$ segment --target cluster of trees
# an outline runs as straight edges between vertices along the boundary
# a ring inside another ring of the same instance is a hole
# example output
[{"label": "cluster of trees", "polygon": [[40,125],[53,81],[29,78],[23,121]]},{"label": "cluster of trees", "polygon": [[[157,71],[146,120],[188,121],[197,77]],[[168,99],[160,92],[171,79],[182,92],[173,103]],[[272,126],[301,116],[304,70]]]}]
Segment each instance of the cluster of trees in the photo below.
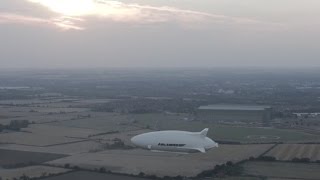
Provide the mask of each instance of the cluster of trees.
[{"label": "cluster of trees", "polygon": [[27,128],[29,124],[30,124],[28,120],[12,120],[9,125],[4,125],[0,124],[0,132],[1,132],[6,129],[11,130],[18,131],[22,128]]},{"label": "cluster of trees", "polygon": [[256,161],[254,160],[261,161],[274,161],[278,160],[274,157],[270,156],[260,156],[256,158],[254,157],[250,157],[249,160],[252,161]]},{"label": "cluster of trees", "polygon": [[125,144],[121,139],[115,138],[117,139],[115,139],[113,144],[110,144],[106,143],[106,149],[133,149],[133,147]]},{"label": "cluster of trees", "polygon": [[182,180],[187,179],[186,177],[182,176],[179,175],[174,177],[166,176],[162,177],[158,177],[155,175],[146,175],[145,173],[141,172],[137,175],[140,177],[147,178],[147,179],[151,179],[166,180]]},{"label": "cluster of trees", "polygon": [[90,152],[97,152],[105,150],[120,149],[128,150],[131,149],[135,148],[131,146],[125,144],[121,139],[116,138],[113,140],[114,142],[110,144],[111,143],[105,143],[102,145],[97,149],[90,150]]},{"label": "cluster of trees", "polygon": [[7,126],[5,126],[1,124],[0,125],[0,132],[2,132],[5,128]]},{"label": "cluster of trees", "polygon": [[220,165],[216,165],[214,169],[212,170],[203,171],[203,172],[197,175],[197,178],[213,177],[217,177],[234,176],[238,176],[242,174],[243,172],[243,167],[233,163],[234,162],[228,161],[227,163]]},{"label": "cluster of trees", "polygon": [[8,129],[14,130],[18,130],[18,131],[22,128],[27,128],[29,124],[29,121],[27,120],[12,120],[8,126]]}]

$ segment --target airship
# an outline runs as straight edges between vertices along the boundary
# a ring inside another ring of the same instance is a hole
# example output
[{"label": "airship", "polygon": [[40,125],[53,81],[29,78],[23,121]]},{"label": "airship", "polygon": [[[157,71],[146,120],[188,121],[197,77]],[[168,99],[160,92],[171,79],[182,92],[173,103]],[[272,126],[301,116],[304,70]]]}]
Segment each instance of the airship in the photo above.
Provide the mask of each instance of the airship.
[{"label": "airship", "polygon": [[215,142],[207,136],[208,130],[210,129],[206,128],[200,132],[176,131],[178,130],[158,131],[145,133],[135,136],[131,138],[131,142],[135,145],[141,148],[159,152],[163,151],[187,153],[194,153],[198,152],[205,153],[210,149],[218,147],[218,143]]}]

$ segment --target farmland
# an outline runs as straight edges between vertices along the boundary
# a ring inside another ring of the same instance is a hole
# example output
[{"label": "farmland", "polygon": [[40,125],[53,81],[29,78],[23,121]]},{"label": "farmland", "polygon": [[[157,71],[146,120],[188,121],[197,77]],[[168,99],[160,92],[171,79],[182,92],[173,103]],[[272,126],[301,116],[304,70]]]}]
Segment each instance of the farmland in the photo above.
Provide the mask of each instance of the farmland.
[{"label": "farmland", "polygon": [[[102,72],[88,77],[84,75],[79,76],[66,71],[56,75],[45,72],[33,75],[29,80],[19,80],[15,74],[13,79],[6,79],[0,83],[21,83],[25,86],[34,87],[27,90],[0,89],[0,122],[1,126],[0,139],[0,166],[3,166],[0,173],[5,178],[18,178],[23,174],[34,177],[38,177],[45,173],[50,173],[54,174],[62,172],[66,174],[48,178],[50,180],[77,179],[121,179],[136,180],[140,179],[127,176],[116,176],[109,174],[101,174],[89,171],[102,168],[115,173],[132,174],[136,175],[142,172],[147,175],[166,176],[184,176],[193,177],[204,171],[213,169],[218,165],[225,164],[230,161],[234,163],[249,159],[251,157],[271,156],[282,162],[291,160],[295,158],[308,158],[315,162],[320,159],[320,133],[299,127],[317,129],[310,126],[317,126],[316,117],[312,117],[312,125],[305,116],[301,120],[293,116],[291,106],[299,110],[300,104],[291,105],[291,99],[295,101],[296,94],[281,100],[285,91],[278,92],[279,88],[277,83],[271,83],[269,87],[264,86],[266,81],[250,86],[252,75],[248,81],[219,79],[209,76],[184,78],[187,73],[177,73],[179,79],[163,78],[167,73],[159,73],[156,78],[152,77],[152,73],[136,76],[138,74],[108,73]],[[159,130],[171,130],[198,131],[209,128],[208,136],[219,143],[219,147],[206,151],[208,153],[182,154],[159,152],[157,153],[135,147],[130,140],[134,136],[142,133]],[[275,107],[275,113],[278,117],[266,124],[260,123],[261,119],[257,119],[252,122],[241,122],[236,118],[231,122],[223,122],[217,119],[209,123],[197,119],[197,110],[199,106],[218,103],[253,104],[259,104]],[[276,164],[272,162],[259,162],[255,161],[241,163],[245,168],[245,174],[240,179],[258,180],[263,176],[267,176],[271,179],[281,178],[286,179],[291,177],[284,175],[288,172],[309,169],[316,171],[316,163],[304,164],[300,163]],[[15,128],[10,125],[18,122],[26,122],[26,126]],[[308,97],[302,100],[308,103],[316,98]],[[275,171],[274,167],[281,169],[282,165],[285,172]],[[270,171],[274,171],[278,173],[275,177],[271,176]],[[222,94],[230,89],[234,94]],[[229,180],[239,179],[238,177],[228,177]],[[262,87],[258,92],[250,90]],[[118,146],[113,146],[116,142],[120,142]],[[318,175],[314,173],[311,179]],[[270,93],[264,94],[265,90]],[[308,177],[306,173],[302,175]]]},{"label": "farmland", "polygon": [[262,177],[279,178],[279,179],[286,178],[291,179],[289,178],[300,179],[318,180],[320,176],[320,165],[318,164],[310,164],[312,163],[306,164],[302,163],[278,162],[260,162],[250,161],[243,164],[242,165],[244,169],[244,174],[247,175]]},{"label": "farmland", "polygon": [[194,154],[157,153],[151,152],[150,151],[137,149],[133,150],[111,150],[94,153],[82,153],[48,162],[46,164],[58,166],[62,166],[67,163],[75,166],[75,165],[83,168],[92,169],[103,167],[113,172],[129,174],[138,174],[141,172],[148,174],[160,176],[175,176],[179,175],[190,176],[195,176],[204,170],[212,169],[216,165],[225,163],[228,161],[238,162],[242,160],[247,159],[252,156],[257,157],[271,147],[273,144],[265,145],[222,145],[218,148],[209,151],[205,154],[198,153]]},{"label": "farmland", "polygon": [[278,160],[285,161],[289,161],[295,158],[307,158],[311,160],[309,161],[316,161],[320,160],[320,145],[318,144],[280,144],[278,145],[266,154],[266,156],[269,156],[274,157]]},{"label": "farmland", "polygon": [[76,142],[80,140],[77,138],[83,138],[87,137],[92,134],[103,132],[101,131],[97,131],[90,129],[82,129],[78,128],[62,127],[52,126],[40,124],[31,124],[28,128],[24,128],[23,131],[16,132],[4,133],[0,134],[0,140],[2,143],[15,144],[25,145],[38,146],[47,146],[65,143]]},{"label": "farmland", "polygon": [[70,127],[77,128],[90,129],[107,132],[110,131],[124,131],[140,129],[139,127],[130,126],[132,120],[130,116],[118,114],[116,113],[104,113],[96,112],[89,117],[91,118],[85,118],[79,119],[72,121],[60,121],[48,123],[49,125],[63,127]]},{"label": "farmland", "polygon": [[[186,121],[185,118],[192,119],[186,114],[167,114],[163,113],[147,114],[125,114],[102,112],[81,111],[81,109],[71,109],[65,108],[68,113],[57,113],[57,109],[61,104],[50,103],[50,106],[56,105],[51,114],[41,108],[33,107],[36,112],[29,112],[28,108],[19,107],[18,117],[13,117],[15,112],[11,112],[10,116],[6,117],[3,121],[8,121],[12,119],[22,119],[25,117],[35,120],[35,124],[30,124],[27,128],[23,128],[22,131],[4,133],[0,134],[1,143],[0,148],[4,150],[22,150],[37,154],[48,153],[63,155],[54,159],[45,159],[39,162],[44,164],[58,166],[62,167],[67,164],[93,170],[94,169],[104,167],[109,171],[128,174],[138,174],[142,172],[159,176],[175,176],[179,175],[190,176],[195,176],[204,170],[212,169],[216,165],[225,163],[228,161],[238,162],[252,156],[256,157],[267,151],[273,144],[271,143],[262,145],[249,143],[264,142],[272,142],[276,140],[287,141],[315,141],[318,136],[290,130],[284,130],[268,128],[226,126],[195,121]],[[101,148],[103,144],[112,143],[114,139],[119,138],[127,145],[132,146],[130,139],[132,136],[157,129],[163,130],[172,129],[177,129],[195,131],[199,131],[206,127],[210,128],[209,134],[214,140],[227,141],[235,141],[250,144],[232,145],[227,145],[221,144],[218,149],[214,149],[206,154],[192,154],[186,155],[167,153],[154,153],[139,149],[127,150],[109,150]],[[252,136],[279,136],[281,139],[262,139],[252,138]],[[12,111],[11,107],[2,109],[2,111]],[[76,110],[80,112],[72,112]]]},{"label": "farmland", "polygon": [[[277,129],[271,128],[248,127],[232,126],[226,126],[196,121],[183,121],[182,119],[189,116],[182,114],[177,115],[155,114],[146,114],[142,115],[136,115],[132,117],[137,120],[141,127],[149,126],[151,128],[162,130],[172,129],[176,129],[194,131],[199,131],[207,127],[210,129],[208,136],[215,140],[222,141],[235,141],[245,143],[258,143],[265,142],[263,143],[274,142],[311,142],[320,141],[320,136],[292,130]],[[259,137],[261,136],[262,138],[252,138],[255,137]],[[269,138],[263,138],[264,137],[271,137]]]},{"label": "farmland", "polygon": [[24,149],[22,150],[30,152],[47,153],[55,153],[67,155],[70,155],[92,151],[101,147],[101,143],[100,143],[93,141],[81,141],[77,142],[74,142],[67,144],[56,145],[44,147],[34,146],[25,145],[11,144],[4,144],[0,145],[1,149],[15,150],[19,150]]},{"label": "farmland", "polygon": [[[250,144],[258,142],[289,141],[313,141],[317,140],[318,136],[290,130],[286,130],[267,128],[228,126],[207,123],[195,121],[187,121],[183,119],[192,119],[188,114],[168,114],[164,113],[144,114],[121,114],[117,113],[82,111],[85,109],[64,108],[67,113],[60,113],[60,106],[64,106],[60,101],[59,104],[53,103],[48,104],[49,111],[42,107],[32,107],[37,112],[30,112],[30,107],[18,107],[19,112],[15,113],[11,107],[1,109],[2,112],[10,111],[8,116],[1,120],[3,122],[8,122],[13,119],[20,119],[27,118],[36,121],[20,131],[14,131],[0,134],[1,148],[4,151],[14,150],[18,151],[22,149],[39,156],[41,160],[36,162],[46,165],[52,165],[62,167],[66,164],[92,170],[103,167],[113,172],[129,174],[138,174],[141,172],[152,175],[163,176],[175,176],[179,175],[190,176],[195,176],[202,171],[214,168],[215,165],[226,163],[228,161],[238,162],[252,156],[257,157],[267,151],[274,144]],[[114,139],[119,138],[127,145],[132,146],[130,139],[132,136],[157,129],[162,130],[175,129],[195,131],[199,131],[206,127],[210,127],[209,136],[215,140],[226,141],[235,141],[249,144],[233,145],[228,145],[220,144],[219,148],[211,150],[206,154],[190,154],[186,155],[167,153],[154,153],[139,149],[127,150],[109,150],[102,148],[103,144],[112,143]],[[266,135],[280,137],[280,139],[252,138]],[[28,169],[20,169],[16,171],[6,169],[6,173],[23,172],[28,172]],[[55,158],[41,159],[43,153],[47,155],[44,157],[50,157],[50,154],[57,154],[60,156]],[[19,158],[23,164],[30,161],[29,159]],[[32,158],[32,160],[38,160],[32,154],[27,156]],[[54,173],[59,172],[48,168],[48,172]],[[64,177],[70,177],[66,174],[61,176],[51,178]],[[103,175],[98,175],[94,174],[93,176],[98,178]],[[10,154],[9,157],[18,157]],[[17,173],[17,177],[21,174]]]}]

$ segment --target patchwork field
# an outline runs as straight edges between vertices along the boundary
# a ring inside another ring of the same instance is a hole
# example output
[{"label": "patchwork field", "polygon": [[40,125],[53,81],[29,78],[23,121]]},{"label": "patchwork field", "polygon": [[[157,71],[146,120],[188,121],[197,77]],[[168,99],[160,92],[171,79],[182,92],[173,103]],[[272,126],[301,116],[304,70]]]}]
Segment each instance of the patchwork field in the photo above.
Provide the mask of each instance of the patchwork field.
[{"label": "patchwork field", "polygon": [[58,108],[38,107],[4,107],[0,108],[0,114],[6,114],[5,118],[0,119],[0,124],[9,124],[11,120],[28,120],[29,122],[38,123],[44,123],[60,121],[73,120],[78,118],[79,116],[88,114],[87,109],[83,108]]},{"label": "patchwork field", "polygon": [[99,135],[90,137],[91,140],[96,140],[100,142],[107,143],[113,143],[113,140],[117,138],[117,139],[121,139],[126,145],[134,146],[131,141],[131,138],[136,135],[148,132],[150,132],[150,130],[145,129],[141,129],[139,130],[134,130],[130,131],[122,132],[111,134]]},{"label": "patchwork field", "polygon": [[308,158],[312,161],[315,161],[320,160],[320,144],[279,144],[269,152],[265,155],[274,157],[278,160],[284,160],[282,161],[291,160],[294,158]]},{"label": "patchwork field", "polygon": [[66,169],[53,167],[41,166],[30,166],[28,167],[19,168],[13,169],[0,169],[0,177],[3,179],[18,179],[22,176],[25,175],[31,178],[36,177],[40,177],[44,175],[55,174],[65,173],[71,170]]},{"label": "patchwork field", "polygon": [[0,149],[0,167],[9,167],[17,165],[24,165],[32,163],[35,164],[41,163],[57,159],[61,158],[66,157],[66,155],[47,153],[41,153],[22,151],[8,150]]},{"label": "patchwork field", "polygon": [[254,162],[250,161],[243,164],[241,165],[244,167],[245,175],[260,176],[282,179],[283,178],[301,179],[318,180],[320,176],[320,168],[319,164],[314,164],[308,163],[310,164],[298,163],[294,163],[272,162]]},{"label": "patchwork field", "polygon": [[130,116],[117,114],[118,113],[105,113],[93,112],[95,113],[90,113],[92,114],[90,118],[78,119],[74,121],[69,121],[55,122],[49,123],[49,125],[63,127],[67,127],[82,128],[91,129],[108,132],[109,131],[120,131],[122,132],[134,130],[141,129],[140,127],[136,127],[132,122],[133,120]]},{"label": "patchwork field", "polygon": [[108,170],[115,172],[131,174],[138,174],[141,172],[148,174],[160,176],[175,176],[179,175],[192,176],[196,175],[204,170],[212,169],[216,165],[225,163],[228,161],[238,162],[251,156],[257,157],[273,145],[269,145],[222,145],[218,148],[209,151],[205,154],[200,153],[190,154],[162,153],[157,153],[139,149],[131,150],[119,150],[105,151],[97,153],[88,153],[78,154],[68,157],[48,162],[49,164],[62,166],[67,163],[81,167],[92,169],[104,167]]},{"label": "patchwork field", "polygon": [[320,135],[309,134],[304,132],[300,132],[295,130],[290,130],[269,128],[247,127],[226,126],[209,123],[205,123],[197,121],[185,121],[181,119],[188,117],[185,115],[177,115],[155,114],[144,114],[142,115],[137,115],[133,116],[140,126],[144,127],[148,126],[155,129],[164,130],[174,129],[194,131],[200,131],[205,128],[209,128],[208,136],[215,140],[224,141],[236,141],[246,143],[258,143],[262,142],[266,143],[271,142],[320,142]]},{"label": "patchwork field", "polygon": [[55,99],[57,100],[52,99],[50,100],[46,99],[48,100],[42,99],[21,99],[17,100],[0,100],[0,105],[28,105],[43,104],[47,104],[55,102],[59,102],[61,100]]},{"label": "patchwork field", "polygon": [[4,133],[0,134],[0,143],[15,144],[25,145],[38,146],[47,146],[66,143],[75,142],[82,138],[86,138],[90,135],[98,133],[102,133],[102,131],[98,131],[90,129],[63,127],[53,126],[41,124],[35,124],[28,127],[29,128],[24,128],[23,131],[18,132]]},{"label": "patchwork field", "polygon": [[51,153],[55,153],[69,155],[84,153],[96,150],[100,148],[102,146],[101,143],[96,142],[92,141],[82,141],[80,142],[76,142],[68,144],[57,145],[44,147],[32,146],[23,145],[11,144],[0,144],[0,149],[15,150],[20,150],[34,152]]},{"label": "patchwork field", "polygon": [[[272,142],[307,142],[320,141],[320,135],[314,135],[293,130],[289,130],[266,128],[255,128],[217,125],[195,121],[188,121],[193,118],[185,114],[125,114],[101,112],[93,112],[81,107],[94,103],[102,103],[97,100],[84,100],[65,103],[60,101],[52,102],[40,101],[17,107],[9,106],[0,109],[0,123],[6,124],[15,119],[28,120],[35,123],[30,125],[19,132],[11,131],[7,133],[0,133],[0,166],[34,163],[44,163],[63,167],[66,164],[91,169],[104,167],[108,170],[119,173],[136,174],[143,172],[150,175],[165,176],[175,176],[179,175],[190,176],[195,176],[204,170],[213,169],[215,165],[222,164],[228,161],[238,162],[252,156],[257,157],[273,146]],[[233,145],[227,145],[221,144],[219,148],[214,149],[205,154],[198,153],[194,154],[156,153],[141,149],[125,150],[105,150],[105,143],[113,143],[116,138],[121,139],[127,145],[132,145],[130,140],[134,135],[155,130],[166,130],[173,129],[195,131],[200,131],[206,127],[210,128],[209,135],[212,139],[220,141],[235,141],[245,143],[253,143],[262,142],[271,144]],[[319,160],[320,145],[282,144],[273,149],[267,155],[273,156],[281,160],[289,160],[294,157],[307,157],[313,160]],[[54,168],[43,166],[30,166],[25,168],[11,169],[1,169],[0,174],[13,179],[13,175],[20,176],[24,174],[34,177],[39,177],[43,172],[56,173],[69,171],[62,168]],[[87,172],[73,172],[47,179],[52,180],[60,180],[74,178],[81,179],[122,179],[135,180],[139,178],[117,176]],[[255,170],[249,171],[251,166],[248,165],[248,176]],[[251,180],[258,179],[251,176]]]}]

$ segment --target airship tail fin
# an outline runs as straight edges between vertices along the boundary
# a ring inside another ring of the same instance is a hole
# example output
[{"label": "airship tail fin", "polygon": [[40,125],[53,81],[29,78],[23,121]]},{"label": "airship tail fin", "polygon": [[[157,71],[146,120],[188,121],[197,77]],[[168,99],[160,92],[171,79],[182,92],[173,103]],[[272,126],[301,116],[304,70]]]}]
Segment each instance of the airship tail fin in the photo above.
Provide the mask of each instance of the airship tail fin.
[{"label": "airship tail fin", "polygon": [[196,148],[194,149],[202,153],[206,153],[206,150],[203,148]]},{"label": "airship tail fin", "polygon": [[200,133],[200,135],[204,136],[205,137],[206,137],[209,129],[207,128],[203,129]]}]

